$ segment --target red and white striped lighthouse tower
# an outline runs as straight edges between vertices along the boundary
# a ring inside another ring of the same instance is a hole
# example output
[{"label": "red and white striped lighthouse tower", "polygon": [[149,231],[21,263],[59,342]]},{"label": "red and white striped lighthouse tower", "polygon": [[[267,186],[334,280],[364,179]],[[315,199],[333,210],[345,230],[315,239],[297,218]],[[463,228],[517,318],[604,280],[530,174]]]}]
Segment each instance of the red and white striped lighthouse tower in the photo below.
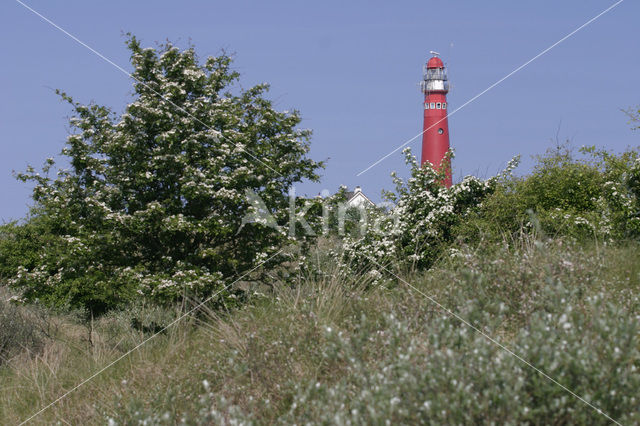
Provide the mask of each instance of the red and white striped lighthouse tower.
[{"label": "red and white striped lighthouse tower", "polygon": [[443,166],[448,168],[444,184],[449,188],[452,182],[450,163],[442,164],[445,156],[450,147],[447,114],[447,102],[446,95],[450,89],[445,67],[437,52],[431,51],[432,56],[425,66],[423,80],[420,85],[424,96],[424,117],[421,165],[428,161],[438,170]]}]

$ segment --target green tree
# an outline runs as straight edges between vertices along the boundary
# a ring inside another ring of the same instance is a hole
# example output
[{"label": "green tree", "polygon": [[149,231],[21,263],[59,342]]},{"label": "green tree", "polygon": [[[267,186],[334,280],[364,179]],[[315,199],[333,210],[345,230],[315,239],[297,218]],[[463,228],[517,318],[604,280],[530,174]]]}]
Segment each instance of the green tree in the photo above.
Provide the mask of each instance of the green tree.
[{"label": "green tree", "polygon": [[97,314],[139,294],[162,300],[174,299],[185,292],[205,296],[221,288],[224,278],[240,273],[276,251],[288,237],[286,232],[255,223],[240,227],[241,219],[249,207],[244,192],[251,189],[263,200],[279,223],[286,224],[287,190],[291,185],[304,179],[317,180],[321,163],[308,158],[310,131],[296,128],[301,120],[298,112],[276,111],[265,95],[269,85],[261,84],[245,90],[238,87],[239,74],[231,68],[232,59],[225,54],[200,62],[192,46],[182,51],[170,43],[154,48],[143,48],[134,36],[127,41],[133,67],[134,87],[133,101],[118,115],[105,106],[80,104],[63,92],[58,93],[73,106],[74,114],[70,121],[72,131],[62,152],[71,166],[67,169],[58,169],[56,177],[49,177],[55,166],[53,159],[47,160],[41,175],[31,168],[17,177],[24,181],[34,181],[32,216],[45,223],[51,235],[38,260],[18,269],[11,283],[24,288],[26,298],[85,308]]}]

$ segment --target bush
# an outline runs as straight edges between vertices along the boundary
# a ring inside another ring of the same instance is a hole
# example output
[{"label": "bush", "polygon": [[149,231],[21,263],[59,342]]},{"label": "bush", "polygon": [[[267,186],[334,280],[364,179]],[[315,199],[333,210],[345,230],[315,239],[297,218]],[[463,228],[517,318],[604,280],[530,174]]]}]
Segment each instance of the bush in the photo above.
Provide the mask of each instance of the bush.
[{"label": "bush", "polygon": [[[263,84],[244,90],[237,86],[238,74],[232,70],[230,56],[209,57],[201,64],[193,48],[182,51],[169,43],[157,49],[143,48],[134,36],[128,40],[134,79],[134,99],[119,116],[104,106],[80,104],[64,93],[59,93],[75,110],[69,124],[73,130],[62,153],[70,162],[70,169],[59,169],[53,178],[54,160],[48,158],[40,174],[31,167],[17,178],[34,182],[32,220],[22,227],[12,225],[5,229],[13,235],[10,243],[0,245],[0,258],[12,259],[3,271],[29,300],[86,309],[96,315],[119,306],[141,295],[164,303],[186,295],[205,297],[222,288],[225,278],[245,271],[277,251],[288,239],[287,233],[256,223],[241,223],[250,206],[245,196],[246,190],[258,195],[280,225],[287,222],[288,188],[295,182],[318,179],[317,170],[323,165],[308,158],[310,131],[297,129],[301,119],[298,112],[277,112],[265,96],[268,86]],[[28,239],[34,229],[42,229],[45,235],[34,238],[43,243],[36,256]],[[18,260],[24,250],[29,260]]]},{"label": "bush", "polygon": [[531,174],[523,177],[509,177],[498,184],[494,193],[483,203],[483,207],[470,215],[466,223],[461,223],[456,231],[466,242],[478,241],[481,237],[498,241],[506,238],[509,242],[524,226],[529,232],[536,227],[527,211],[534,213],[542,231],[552,237],[568,236],[581,240],[595,240],[635,239],[640,236],[640,196],[638,174],[640,170],[639,150],[631,149],[618,155],[590,147],[580,149],[581,157],[577,157],[566,147],[559,147],[538,158],[538,163]]},{"label": "bush", "polygon": [[[387,198],[394,205],[389,212],[371,211],[366,234],[360,238],[347,236],[344,243],[344,266],[351,271],[369,270],[371,274],[377,277],[382,276],[384,271],[377,265],[390,265],[394,268],[419,270],[429,268],[445,251],[456,238],[455,230],[495,189],[499,176],[483,180],[468,175],[463,181],[448,188],[442,184],[446,178],[444,170],[436,171],[428,163],[421,167],[408,148],[404,150],[406,163],[411,167],[411,177],[405,182],[392,173],[396,189],[395,193],[387,192]],[[518,159],[514,158],[502,174],[507,176],[518,163]]]},{"label": "bush", "polygon": [[56,239],[49,230],[45,222],[39,218],[31,218],[22,223],[16,222],[12,222],[0,225],[0,278],[5,279],[15,277],[22,268],[30,270],[41,264],[43,255],[45,251],[45,247],[51,247]]}]

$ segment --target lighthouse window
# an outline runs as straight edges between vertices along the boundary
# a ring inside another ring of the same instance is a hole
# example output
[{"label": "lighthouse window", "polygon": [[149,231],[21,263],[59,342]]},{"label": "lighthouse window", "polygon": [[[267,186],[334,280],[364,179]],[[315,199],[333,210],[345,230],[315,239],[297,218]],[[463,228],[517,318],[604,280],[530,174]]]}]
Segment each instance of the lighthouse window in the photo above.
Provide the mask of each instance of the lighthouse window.
[{"label": "lighthouse window", "polygon": [[429,109],[429,103],[425,103],[425,109]]},{"label": "lighthouse window", "polygon": [[430,109],[435,109],[435,103],[431,102],[433,103],[430,103]]},{"label": "lighthouse window", "polygon": [[439,128],[438,130],[438,134],[442,135],[444,132],[443,128]]},{"label": "lighthouse window", "polygon": [[446,102],[444,103],[442,103],[442,109],[446,109],[446,104],[447,106]]},{"label": "lighthouse window", "polygon": [[441,109],[441,103],[436,103],[436,109]]}]

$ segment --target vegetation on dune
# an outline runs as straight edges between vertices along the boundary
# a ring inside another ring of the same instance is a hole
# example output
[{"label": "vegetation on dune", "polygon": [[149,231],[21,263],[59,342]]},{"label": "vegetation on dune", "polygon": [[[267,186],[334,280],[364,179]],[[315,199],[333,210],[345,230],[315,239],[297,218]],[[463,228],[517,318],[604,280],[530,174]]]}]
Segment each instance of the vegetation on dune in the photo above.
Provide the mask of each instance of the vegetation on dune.
[{"label": "vegetation on dune", "polygon": [[450,247],[457,237],[455,228],[466,221],[468,216],[479,209],[483,202],[487,200],[495,190],[501,178],[506,178],[517,165],[520,159],[514,158],[500,175],[484,180],[469,175],[449,188],[442,184],[446,178],[445,168],[438,172],[427,165],[422,168],[409,148],[404,150],[406,164],[410,167],[411,177],[405,182],[394,173],[392,175],[396,188],[395,192],[386,192],[387,199],[393,206],[389,211],[371,211],[367,219],[370,223],[370,229],[363,235],[347,236],[344,240],[344,265],[346,270],[367,270],[375,278],[382,278],[389,267],[393,270],[423,270],[428,268]]},{"label": "vegetation on dune", "polygon": [[347,236],[344,241],[345,256],[343,262],[348,271],[368,270],[374,277],[381,278],[391,271],[428,269],[438,258],[449,253],[455,253],[460,244],[476,244],[483,240],[490,240],[497,244],[516,240],[519,233],[537,233],[582,241],[610,242],[639,239],[640,235],[640,152],[636,149],[630,149],[618,155],[588,147],[580,150],[581,156],[562,146],[539,157],[533,172],[523,177],[512,176],[511,172],[517,166],[518,158],[514,158],[501,174],[484,180],[469,176],[448,188],[441,186],[445,174],[419,165],[409,149],[405,149],[406,161],[411,169],[411,176],[406,182],[393,175],[397,191],[387,193],[387,198],[395,204],[391,212],[371,211],[367,218],[371,228],[365,235]]},{"label": "vegetation on dune", "polygon": [[[496,340],[624,425],[639,422],[640,404],[636,391],[640,385],[640,260],[637,243],[599,246],[526,237],[518,247],[498,248],[492,244],[463,248],[456,256],[444,258],[428,272],[407,274],[392,287],[374,286],[366,275],[343,276],[325,248],[313,255],[317,270],[324,271],[324,278],[303,279],[296,288],[280,284],[271,296],[256,296],[242,308],[226,313],[213,306],[204,308],[197,319],[191,317],[162,333],[121,362],[39,416],[35,423],[49,423],[61,418],[71,423],[98,424],[110,419],[120,424],[298,423],[368,423],[400,422],[439,423],[576,423],[607,424],[609,420],[430,301],[421,292]],[[11,422],[21,420],[49,401],[152,334],[129,327],[132,315],[147,323],[165,323],[176,313],[139,308],[136,312],[114,311],[95,321],[93,347],[71,320],[62,321],[56,340],[50,341],[39,359],[16,358],[3,372],[0,413]]]},{"label": "vegetation on dune", "polygon": [[546,155],[538,157],[538,162],[531,174],[523,177],[506,179],[494,194],[479,211],[475,212],[457,233],[465,239],[494,236],[500,238],[518,233],[523,226],[530,229],[534,226],[527,211],[534,212],[542,230],[549,236],[569,236],[580,239],[602,241],[637,239],[640,235],[640,153],[637,148],[628,150],[618,155],[591,147],[585,147],[574,153],[565,145],[547,151]]},{"label": "vegetation on dune", "polygon": [[11,361],[14,357],[19,356],[25,352],[33,354],[39,353],[46,335],[46,330],[41,327],[47,322],[46,315],[42,315],[44,312],[36,308],[22,308],[10,303],[16,296],[11,296],[0,286],[0,368]]},{"label": "vegetation on dune", "polygon": [[[83,105],[60,93],[73,107],[72,130],[63,153],[70,161],[70,169],[57,169],[50,158],[41,174],[31,168],[17,177],[35,183],[33,208],[25,221],[0,226],[0,417],[4,423],[19,423],[46,406],[34,423],[111,424],[311,423],[340,424],[423,423],[449,424],[502,423],[509,424],[640,423],[640,246],[640,152],[634,148],[618,154],[587,147],[576,153],[560,146],[545,153],[528,176],[512,176],[515,160],[500,175],[484,180],[469,176],[450,188],[443,187],[444,174],[419,165],[409,151],[404,152],[412,175],[406,182],[393,175],[396,191],[387,193],[387,208],[347,209],[345,187],[329,198],[304,199],[289,192],[292,183],[315,178],[322,163],[307,158],[310,132],[298,129],[298,112],[277,112],[265,96],[266,84],[243,90],[226,54],[200,63],[193,48],[181,50],[170,44],[145,50],[133,36],[127,41],[136,78],[134,100],[119,116],[101,105]],[[276,253],[282,253],[247,277],[242,274]]]}]

